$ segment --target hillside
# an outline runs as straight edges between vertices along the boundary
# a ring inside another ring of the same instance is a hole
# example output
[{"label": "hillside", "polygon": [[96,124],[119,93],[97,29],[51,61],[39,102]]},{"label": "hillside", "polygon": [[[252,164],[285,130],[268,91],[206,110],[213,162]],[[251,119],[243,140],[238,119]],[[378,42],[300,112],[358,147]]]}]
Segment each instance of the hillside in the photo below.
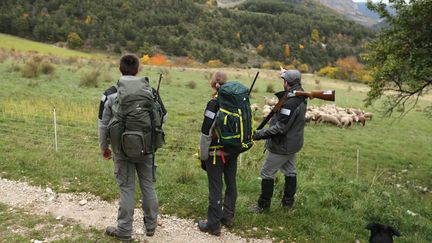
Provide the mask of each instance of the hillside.
[{"label": "hillside", "polygon": [[52,54],[56,56],[65,57],[84,57],[89,58],[93,56],[93,55],[86,53],[59,47],[38,42],[36,42],[0,33],[0,48],[17,50],[18,51],[30,51],[34,52],[36,51],[41,54]]},{"label": "hillside", "polygon": [[[54,0],[48,2],[31,0],[32,1],[5,1],[0,6],[0,32],[52,43],[59,42],[67,42],[72,47],[85,47],[119,53],[127,51],[151,55],[155,53],[177,56],[188,56],[203,62],[217,58],[226,64],[235,63],[250,66],[261,66],[265,59],[278,61],[288,64],[308,63],[313,70],[336,61],[340,57],[359,54],[365,41],[373,35],[372,31],[340,16],[312,1],[278,0],[265,1],[261,0],[247,1],[233,9],[229,8],[218,8],[216,2],[199,0],[172,1],[130,0],[126,1],[114,0],[105,0],[78,2],[74,1]],[[312,40],[312,30],[319,32]]]},{"label": "hillside", "polygon": [[[365,3],[359,5],[359,3],[356,3],[351,0],[319,0],[320,3],[351,19],[366,26],[372,26],[378,22],[378,19],[370,16],[369,14],[374,12],[370,11],[368,12],[362,7],[365,7]],[[366,10],[369,10],[367,8],[366,6]]]}]

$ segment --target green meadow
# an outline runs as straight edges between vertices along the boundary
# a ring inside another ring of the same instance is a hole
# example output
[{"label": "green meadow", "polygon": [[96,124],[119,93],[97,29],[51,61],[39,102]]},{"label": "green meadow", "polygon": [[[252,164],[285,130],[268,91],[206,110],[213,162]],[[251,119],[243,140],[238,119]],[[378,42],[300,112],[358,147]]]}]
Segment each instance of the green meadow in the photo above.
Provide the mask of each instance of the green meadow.
[{"label": "green meadow", "polygon": [[[283,176],[278,174],[271,212],[255,215],[247,212],[247,208],[258,199],[260,189],[259,172],[264,159],[264,142],[258,141],[252,149],[244,153],[238,163],[238,198],[234,232],[248,237],[268,237],[278,242],[353,242],[357,239],[366,243],[370,233],[365,228],[366,224],[372,222],[388,224],[398,229],[402,235],[396,242],[432,242],[432,155],[432,122],[422,113],[422,109],[431,103],[430,97],[425,97],[419,101],[418,106],[401,119],[391,119],[380,117],[380,105],[365,109],[374,113],[374,118],[363,127],[355,123],[351,128],[343,129],[327,125],[308,123],[305,129],[305,144],[297,159],[299,186],[294,209],[287,212],[280,207],[283,185]],[[98,148],[97,121],[98,108],[102,92],[116,82],[119,76],[116,64],[100,62],[58,62],[53,64],[53,71],[48,74],[39,74],[32,78],[24,78],[21,69],[25,64],[23,58],[11,56],[0,59],[0,177],[16,180],[24,180],[34,185],[48,186],[57,192],[89,192],[109,201],[115,200],[120,195],[113,174],[113,163],[102,159]],[[169,113],[164,129],[166,133],[166,145],[157,152],[157,190],[162,213],[195,219],[206,217],[208,195],[206,174],[199,168],[195,155],[198,145],[204,108],[212,93],[208,81],[214,69],[196,69],[176,67],[143,66],[139,75],[148,76],[155,87],[160,73],[164,73],[160,92]],[[362,108],[367,89],[365,85],[322,78],[307,74],[303,78],[305,89],[336,89],[336,106]],[[272,97],[271,88],[278,92],[282,87],[277,71],[259,70],[261,72],[251,97],[252,103],[257,103],[262,107],[265,96]],[[257,70],[225,69],[231,79],[250,85]],[[82,81],[92,72],[96,72],[97,83],[88,88]],[[53,115],[54,107],[56,112],[58,143],[58,151],[55,151]],[[307,105],[333,104],[329,102],[312,100]],[[259,111],[256,115],[256,125],[262,120]],[[359,151],[359,169],[357,174],[357,151]],[[140,193],[137,188],[137,208]],[[425,186],[429,191],[423,193]]]},{"label": "green meadow", "polygon": [[58,56],[63,57],[79,57],[92,58],[96,55],[83,52],[62,48],[56,46],[33,41],[6,34],[0,33],[0,48],[7,49],[12,49],[18,51],[29,51],[34,52],[36,49],[38,53],[43,54],[49,54]]}]

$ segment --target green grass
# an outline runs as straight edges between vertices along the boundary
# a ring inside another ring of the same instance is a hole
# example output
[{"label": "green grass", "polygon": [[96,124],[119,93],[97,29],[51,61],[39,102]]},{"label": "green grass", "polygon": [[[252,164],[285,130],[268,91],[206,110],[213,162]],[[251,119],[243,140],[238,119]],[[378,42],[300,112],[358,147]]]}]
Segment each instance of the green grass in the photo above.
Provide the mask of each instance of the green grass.
[{"label": "green grass", "polygon": [[52,215],[36,215],[31,212],[19,209],[11,208],[4,204],[0,204],[0,238],[1,242],[31,242],[31,240],[37,240],[42,241],[49,240],[49,242],[118,242],[104,235],[102,231],[91,228],[83,228],[73,221],[65,219],[57,220]]},{"label": "green grass", "polygon": [[[430,242],[432,229],[432,193],[424,194],[415,189],[416,185],[432,188],[432,124],[423,114],[414,110],[402,120],[396,121],[382,118],[377,115],[363,127],[356,125],[349,129],[341,129],[329,126],[308,124],[305,130],[305,146],[298,156],[298,193],[294,210],[287,212],[280,208],[279,203],[282,193],[283,177],[278,174],[272,210],[266,214],[254,215],[247,212],[248,206],[256,201],[260,190],[259,171],[264,159],[263,148],[264,143],[260,141],[249,151],[244,154],[238,170],[238,200],[234,232],[247,236],[260,237],[266,236],[297,242],[352,242],[358,239],[364,242],[370,233],[363,228],[368,222],[377,222],[390,224],[398,229],[403,235],[397,242]],[[82,67],[58,65],[54,74],[31,79],[24,78],[18,73],[9,71],[13,63],[7,61],[0,64],[2,79],[0,83],[0,176],[16,180],[24,179],[35,185],[46,185],[60,192],[89,192],[110,201],[118,198],[118,190],[113,174],[112,162],[101,160],[97,139],[97,115],[99,102],[102,92],[116,81],[118,75],[116,67],[87,65]],[[209,70],[145,67],[139,75],[148,76],[155,87],[160,71],[166,74],[162,82],[160,91],[169,112],[169,117],[165,129],[167,136],[167,144],[157,152],[158,173],[157,190],[162,212],[188,218],[205,218],[208,196],[206,175],[197,165],[194,155],[198,146],[203,110],[211,94],[209,83]],[[364,86],[327,79],[321,81],[322,88],[336,88],[336,105],[341,106],[361,107],[366,94]],[[258,92],[252,93],[252,101],[262,105],[265,96],[273,95],[265,92],[270,83],[278,90],[282,86],[275,71],[262,71],[256,85]],[[94,68],[100,69],[102,74],[108,73],[115,79],[110,82],[100,83],[99,88],[87,88],[79,86],[81,76]],[[229,70],[229,77],[249,85],[256,73],[251,70]],[[56,107],[58,125],[59,151],[54,151],[53,107]],[[305,75],[304,82],[307,90],[314,89],[316,77]],[[356,149],[360,150],[360,174],[356,179]],[[193,90],[187,86],[193,81],[197,84]],[[407,210],[417,213],[417,217],[408,215]],[[308,105],[325,103],[313,100]],[[423,107],[428,103],[422,100],[418,106]],[[348,85],[353,87],[349,92]]]},{"label": "green grass", "polygon": [[78,51],[62,48],[57,47],[53,45],[41,43],[9,35],[0,33],[0,48],[7,49],[13,49],[17,51],[33,51],[37,50],[38,53],[43,54],[51,54],[56,56],[67,57],[82,57],[89,58],[96,57],[92,54],[86,53]]}]

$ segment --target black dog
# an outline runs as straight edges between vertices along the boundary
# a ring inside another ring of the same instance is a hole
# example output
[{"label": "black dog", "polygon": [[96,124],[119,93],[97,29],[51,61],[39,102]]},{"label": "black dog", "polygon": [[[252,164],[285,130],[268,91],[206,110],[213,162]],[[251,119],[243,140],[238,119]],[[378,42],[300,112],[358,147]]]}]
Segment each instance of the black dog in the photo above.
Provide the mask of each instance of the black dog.
[{"label": "black dog", "polygon": [[371,230],[371,235],[369,239],[369,243],[393,243],[393,236],[401,236],[401,235],[397,230],[392,227],[380,224],[375,223],[371,223],[366,226],[366,229]]}]

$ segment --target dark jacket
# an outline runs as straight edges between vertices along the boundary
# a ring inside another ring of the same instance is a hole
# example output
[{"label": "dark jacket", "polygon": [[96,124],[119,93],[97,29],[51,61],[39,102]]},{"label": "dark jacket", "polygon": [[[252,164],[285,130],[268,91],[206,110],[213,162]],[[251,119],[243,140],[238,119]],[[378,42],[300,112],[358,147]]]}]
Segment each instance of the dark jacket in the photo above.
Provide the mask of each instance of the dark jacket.
[{"label": "dark jacket", "polygon": [[[201,129],[200,148],[200,160],[204,161],[208,159],[211,151],[214,152],[214,148],[220,146],[217,136],[215,134],[214,128],[216,120],[216,117],[219,111],[219,103],[216,98],[212,98],[207,104],[206,108],[204,112],[204,118]],[[217,148],[215,152],[217,156],[221,155]]]},{"label": "dark jacket", "polygon": [[[297,152],[302,148],[304,139],[305,114],[306,112],[306,97],[290,97],[276,114],[271,118],[269,128],[265,128],[258,131],[254,134],[254,140],[267,139],[266,144],[267,151],[277,154],[292,154]],[[276,97],[281,98],[287,92],[285,91],[276,93]],[[300,85],[294,89],[297,90],[301,90]]]}]

